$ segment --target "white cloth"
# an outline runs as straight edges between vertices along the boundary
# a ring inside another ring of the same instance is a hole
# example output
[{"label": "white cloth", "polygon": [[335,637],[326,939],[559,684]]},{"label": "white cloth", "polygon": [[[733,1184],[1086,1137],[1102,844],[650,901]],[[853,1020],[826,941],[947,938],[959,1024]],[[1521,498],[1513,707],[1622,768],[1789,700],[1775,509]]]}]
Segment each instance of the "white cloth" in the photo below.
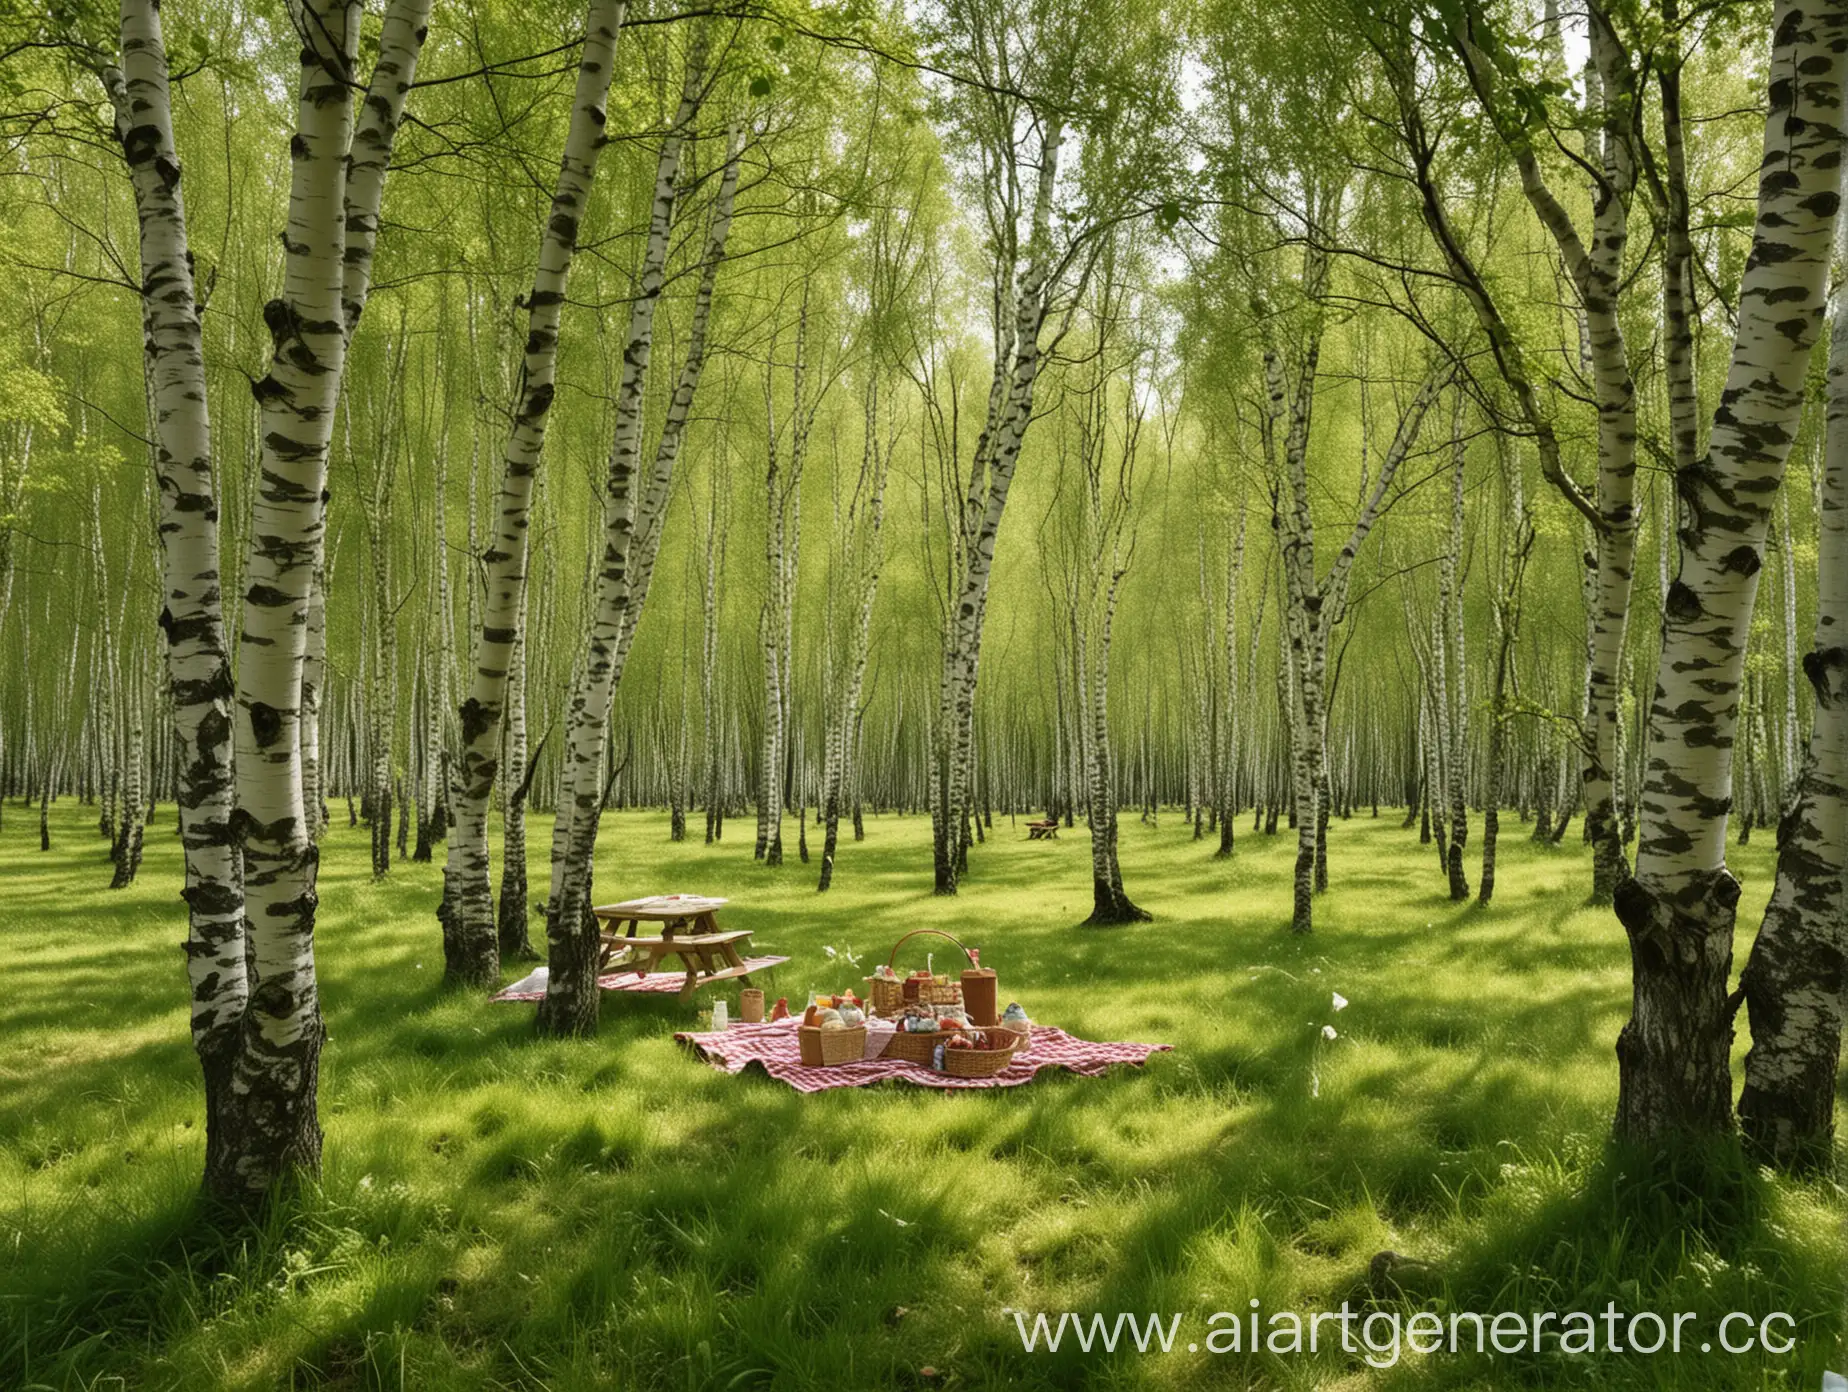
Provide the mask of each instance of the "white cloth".
[{"label": "white cloth", "polygon": [[882,1056],[888,1043],[897,1031],[895,1025],[889,1021],[870,1018],[866,1021],[866,1036],[862,1059],[872,1060]]}]

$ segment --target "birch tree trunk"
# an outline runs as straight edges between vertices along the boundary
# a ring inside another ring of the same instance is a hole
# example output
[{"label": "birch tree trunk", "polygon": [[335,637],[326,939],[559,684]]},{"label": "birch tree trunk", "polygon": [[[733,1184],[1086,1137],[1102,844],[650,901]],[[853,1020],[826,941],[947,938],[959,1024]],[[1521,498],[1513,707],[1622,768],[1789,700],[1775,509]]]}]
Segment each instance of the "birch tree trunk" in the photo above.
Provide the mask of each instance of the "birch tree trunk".
[{"label": "birch tree trunk", "polygon": [[1223,623],[1225,688],[1221,703],[1220,742],[1217,750],[1215,798],[1217,802],[1220,839],[1215,858],[1227,858],[1234,854],[1240,724],[1239,679],[1239,654],[1237,642],[1237,604],[1245,552],[1246,508],[1241,493],[1236,529],[1227,564]]},{"label": "birch tree trunk", "polygon": [[1150,920],[1152,916],[1126,896],[1118,854],[1117,791],[1108,722],[1109,661],[1116,611],[1126,567],[1118,567],[1108,578],[1095,653],[1088,664],[1090,725],[1085,747],[1086,753],[1094,906],[1087,925],[1110,926]]},{"label": "birch tree trunk", "polygon": [[539,1032],[556,1036],[586,1035],[595,1032],[599,1002],[595,971],[599,932],[590,911],[592,862],[603,801],[601,773],[608,748],[610,711],[652,568],[651,538],[658,538],[683,424],[704,362],[703,316],[731,220],[730,198],[737,179],[736,159],[728,159],[706,244],[704,266],[688,355],[652,469],[645,475],[639,467],[642,401],[652,346],[654,319],[664,282],[681,160],[704,90],[705,44],[703,30],[691,47],[677,113],[659,152],[649,230],[623,355],[604,506],[604,546],[584,677],[566,722],[565,797],[558,810],[553,837],[554,894],[548,908],[548,987],[536,1017]]},{"label": "birch tree trunk", "polygon": [[303,666],[300,726],[300,738],[304,812],[306,832],[311,840],[318,841],[328,823],[321,758],[320,725],[321,699],[326,676],[326,597],[328,564],[324,559],[314,567],[311,583]]},{"label": "birch tree trunk", "polygon": [[237,690],[236,786],[244,855],[245,910],[255,979],[228,1099],[243,1143],[233,1163],[236,1183],[258,1192],[291,1170],[318,1171],[322,1137],[315,1104],[319,1059],[324,1034],[312,955],[317,857],[304,810],[298,726],[311,581],[323,534],[328,451],[345,358],[343,193],[353,126],[350,93],[359,39],[358,7],[310,0],[302,5],[302,69],[292,167],[282,295],[264,307],[274,349],[269,371],[254,387],[262,416],[261,483],[253,503]]},{"label": "birch tree trunk", "polygon": [[[1429,374],[1402,414],[1371,494],[1363,498],[1356,522],[1324,577],[1316,578],[1315,531],[1309,488],[1308,456],[1320,336],[1313,331],[1296,368],[1294,390],[1287,388],[1281,358],[1273,351],[1265,355],[1271,420],[1290,420],[1282,451],[1283,478],[1277,483],[1275,504],[1284,586],[1282,661],[1287,671],[1286,719],[1290,734],[1290,767],[1298,845],[1293,878],[1292,932],[1311,933],[1317,864],[1329,784],[1326,763],[1327,644],[1329,632],[1343,615],[1352,565],[1371,530],[1399,468],[1420,432],[1423,420],[1448,374]],[[1318,294],[1326,269],[1325,254],[1310,250],[1303,280]]]},{"label": "birch tree trunk", "polygon": [[1752,1037],[1738,1109],[1747,1143],[1759,1158],[1780,1168],[1803,1171],[1825,1169],[1832,1159],[1835,1096],[1844,1008],[1844,874],[1848,872],[1848,313],[1838,301],[1832,325],[1817,569],[1818,604],[1812,649],[1801,662],[1813,696],[1813,722],[1793,810],[1781,833],[1773,893],[1740,982]]},{"label": "birch tree trunk", "polygon": [[[825,892],[831,884],[838,839],[838,828],[854,756],[855,735],[870,650],[871,620],[883,562],[883,516],[890,447],[882,451],[878,437],[878,394],[876,377],[866,388],[865,439],[860,477],[847,518],[856,565],[854,593],[858,604],[851,618],[850,635],[826,720],[822,804],[824,839],[818,892]],[[864,522],[856,517],[864,503]]]},{"label": "birch tree trunk", "polygon": [[447,843],[441,908],[446,982],[477,987],[497,981],[499,965],[490,878],[487,819],[500,750],[500,728],[514,646],[523,616],[532,492],[554,399],[559,321],[579,231],[606,136],[607,106],[619,35],[626,15],[626,0],[590,0],[566,140],[531,292],[526,300],[528,331],[513,421],[507,444],[492,541],[481,557],[486,583],[480,630],[476,636],[469,693],[459,709],[461,748],[452,791],[454,821]]},{"label": "birch tree trunk", "polygon": [[704,563],[701,573],[702,632],[700,685],[702,709],[702,792],[706,815],[705,844],[710,845],[722,838],[724,813],[722,780],[724,765],[722,713],[720,707],[719,589],[729,528],[728,492],[724,487],[724,450],[714,462],[704,544]]},{"label": "birch tree trunk", "polygon": [[1441,667],[1445,677],[1446,719],[1449,735],[1448,767],[1449,833],[1446,868],[1452,902],[1466,901],[1470,891],[1462,860],[1468,836],[1468,808],[1466,767],[1468,711],[1465,662],[1461,563],[1464,535],[1464,469],[1466,452],[1462,430],[1462,401],[1460,393],[1453,413],[1450,532],[1439,583],[1439,604],[1434,641],[1443,651]]},{"label": "birch tree trunk", "polygon": [[159,481],[163,608],[159,620],[165,635],[176,744],[180,754],[179,810],[189,924],[185,950],[191,994],[191,1032],[204,1074],[208,1185],[224,1189],[235,1145],[225,1111],[226,1088],[250,989],[245,966],[240,858],[233,827],[232,685],[219,583],[218,516],[199,309],[188,242],[179,158],[173,138],[167,62],[158,7],[152,0],[123,0],[120,13],[121,64],[102,73],[133,188],[138,222],[144,334],[155,410],[151,423]]},{"label": "birch tree trunk", "polygon": [[525,811],[531,779],[527,746],[527,703],[526,616],[523,608],[516,616],[516,633],[509,666],[506,702],[506,768],[508,784],[504,808],[502,875],[497,914],[498,955],[501,961],[537,960],[529,935]]},{"label": "birch tree trunk", "polygon": [[765,592],[759,635],[764,667],[764,721],[760,753],[756,858],[772,868],[782,864],[782,821],[789,734],[788,725],[794,679],[791,663],[794,582],[799,543],[801,485],[811,407],[805,395],[809,309],[806,277],[795,337],[790,414],[779,426],[773,397],[776,336],[765,364],[764,389],[767,425]]},{"label": "birch tree trunk", "polygon": [[[1494,682],[1490,701],[1488,743],[1484,780],[1482,865],[1477,901],[1486,906],[1493,900],[1506,740],[1506,728],[1509,687],[1514,679],[1514,657],[1519,640],[1524,572],[1535,541],[1535,530],[1526,502],[1519,458],[1507,458],[1504,448],[1503,472],[1506,506],[1501,583],[1495,609],[1498,637]],[[1542,827],[1550,823],[1544,775],[1536,815],[1535,839],[1543,839]]]},{"label": "birch tree trunk", "polygon": [[439,441],[432,484],[434,549],[431,563],[435,574],[433,619],[435,646],[426,676],[422,763],[419,772],[417,845],[411,859],[425,864],[432,859],[434,844],[446,837],[447,819],[447,751],[446,726],[451,697],[450,679],[453,662],[452,631],[453,601],[449,574],[446,495],[447,489],[447,416]]},{"label": "birch tree trunk", "polygon": [[138,677],[123,694],[127,732],[122,819],[115,856],[115,869],[110,888],[126,888],[134,882],[141,863],[146,809],[144,805],[144,741],[142,684]]},{"label": "birch tree trunk", "polygon": [[933,805],[934,893],[955,894],[962,863],[971,789],[974,707],[987,596],[996,541],[1024,436],[1030,422],[1040,361],[1039,336],[1046,317],[1053,264],[1051,222],[1063,135],[1062,117],[1046,117],[1025,270],[1015,285],[1016,266],[1004,266],[994,369],[984,427],[975,448],[961,524],[959,585],[947,621],[940,681]]},{"label": "birch tree trunk", "polygon": [[1634,504],[1636,408],[1620,311],[1630,204],[1637,174],[1632,139],[1636,80],[1605,8],[1595,2],[1588,7],[1590,59],[1586,86],[1591,99],[1584,166],[1593,177],[1591,242],[1588,247],[1571,216],[1547,183],[1528,124],[1504,109],[1498,69],[1467,24],[1451,36],[1465,71],[1516,163],[1525,197],[1555,242],[1580,304],[1582,357],[1589,371],[1598,410],[1598,478],[1595,500],[1587,497],[1565,469],[1551,417],[1543,407],[1518,338],[1511,331],[1493,292],[1449,218],[1433,174],[1436,148],[1417,107],[1412,67],[1405,54],[1391,55],[1405,141],[1420,194],[1422,218],[1488,339],[1492,356],[1535,440],[1543,472],[1594,529],[1597,587],[1588,625],[1589,668],[1583,766],[1588,838],[1594,846],[1593,900],[1604,903],[1627,870],[1617,824],[1615,782],[1619,761],[1620,680],[1634,559],[1636,523]]},{"label": "birch tree trunk", "polygon": [[349,246],[347,232],[356,219],[375,225],[385,168],[425,34],[426,2],[399,0],[388,9],[356,133],[352,99],[360,25],[358,6],[304,3],[302,65],[285,247],[283,294],[264,308],[275,351],[267,375],[253,386],[262,419],[261,480],[253,505],[237,693],[235,782],[244,861],[244,912],[254,979],[224,1102],[231,1153],[208,1159],[208,1186],[254,1198],[293,1172],[318,1169],[321,1139],[315,1103],[322,1028],[312,947],[317,857],[303,800],[299,719],[313,572],[322,561],[328,453],[350,330],[364,301],[372,245],[363,230]]},{"label": "birch tree trunk", "polygon": [[[367,697],[367,742],[370,758],[368,782],[371,817],[371,866],[374,879],[386,877],[390,867],[395,785],[392,753],[396,722],[396,622],[392,600],[390,555],[392,502],[389,432],[382,429],[368,514],[368,536],[371,565],[371,642],[366,645]],[[386,413],[389,418],[395,393],[387,393]]]},{"label": "birch tree trunk", "polygon": [[1682,500],[1681,560],[1665,604],[1661,657],[1650,723],[1648,769],[1636,871],[1619,889],[1615,909],[1631,941],[1634,1009],[1618,1041],[1620,1087],[1616,1129],[1626,1141],[1659,1144],[1680,1133],[1714,1134],[1731,1126],[1729,973],[1739,884],[1725,864],[1726,816],[1732,800],[1731,756],[1746,643],[1772,505],[1801,412],[1806,364],[1823,316],[1839,190],[1844,57],[1848,54],[1848,10],[1838,4],[1804,10],[1786,0],[1774,9],[1768,112],[1753,247],[1742,282],[1731,367],[1702,464],[1677,480]]}]

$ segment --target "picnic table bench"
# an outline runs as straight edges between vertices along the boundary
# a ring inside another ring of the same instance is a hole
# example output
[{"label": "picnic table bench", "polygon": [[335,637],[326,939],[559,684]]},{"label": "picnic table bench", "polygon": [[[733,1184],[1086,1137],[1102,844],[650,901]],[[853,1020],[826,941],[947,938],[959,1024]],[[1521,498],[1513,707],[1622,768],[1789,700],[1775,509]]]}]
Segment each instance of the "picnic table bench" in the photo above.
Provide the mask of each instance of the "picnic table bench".
[{"label": "picnic table bench", "polygon": [[1059,824],[1056,818],[1048,818],[1043,820],[1031,821],[1026,824],[1029,831],[1029,840],[1052,839],[1057,839],[1058,828]]},{"label": "picnic table bench", "polygon": [[[741,956],[740,945],[748,947],[752,935],[749,930],[719,931],[715,910],[727,901],[696,896],[676,895],[629,901],[592,908],[595,916],[610,927],[602,933],[598,970],[600,974],[611,965],[628,967],[644,978],[658,969],[665,958],[676,957],[685,969],[686,979],[679,995],[685,1001],[701,986],[737,977],[748,985],[750,970]],[[642,923],[660,923],[662,930],[658,936],[637,936],[637,930]]]}]

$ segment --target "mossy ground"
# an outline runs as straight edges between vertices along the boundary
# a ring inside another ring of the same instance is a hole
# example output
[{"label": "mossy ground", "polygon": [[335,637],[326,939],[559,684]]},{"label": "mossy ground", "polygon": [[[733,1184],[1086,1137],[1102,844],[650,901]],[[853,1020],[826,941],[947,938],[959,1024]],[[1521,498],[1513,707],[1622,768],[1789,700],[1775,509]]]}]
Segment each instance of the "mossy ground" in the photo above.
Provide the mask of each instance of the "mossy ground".
[{"label": "mossy ground", "polygon": [[[1610,914],[1582,906],[1589,865],[1581,845],[1535,849],[1510,815],[1495,907],[1452,906],[1431,853],[1391,813],[1333,824],[1332,878],[1311,939],[1287,933],[1290,842],[1242,833],[1236,859],[1216,862],[1176,815],[1121,830],[1129,889],[1157,921],[1121,930],[1082,929],[1090,887],[1083,829],[1045,845],[1000,822],[956,900],[931,897],[924,819],[871,818],[866,843],[843,846],[835,890],[817,897],[810,865],[770,871],[751,863],[747,822],[715,848],[667,842],[663,814],[609,816],[597,870],[602,896],[687,888],[731,897],[725,920],[793,959],[769,984],[796,1000],[860,976],[909,927],[944,926],[975,946],[1037,1018],[1087,1037],[1170,1042],[1175,1051],[1097,1081],[1049,1075],[1022,1090],[945,1094],[894,1086],[802,1097],[761,1077],[728,1078],[694,1061],[670,1038],[697,1010],[668,998],[608,997],[594,1042],[537,1041],[530,1010],[442,990],[435,866],[403,864],[373,883],[362,830],[336,829],[324,851],[318,955],[330,1038],[321,1075],[326,1174],[254,1232],[214,1233],[196,1209],[202,1117],[180,956],[179,858],[163,808],[137,885],[113,893],[91,808],[55,806],[53,851],[38,852],[34,814],[7,807],[0,862],[0,1386],[231,1388],[1380,1388],[1557,1386],[1814,1389],[1841,1354],[1846,1202],[1832,1183],[1777,1180],[1721,1154],[1655,1170],[1604,1145],[1616,1087],[1612,1043],[1628,1009],[1628,954]],[[1409,1357],[1381,1372],[1348,1355],[1209,1355],[1204,1320],[1214,1310],[1327,1308],[1356,1293],[1384,1248],[1421,1260],[1397,1309],[1695,1311],[1706,1332],[1728,1311],[1791,1313],[1798,1347],[1788,1355]],[[1005,1310],[1180,1312],[1199,1352],[1025,1354]],[[1769,846],[1743,850],[1742,950],[1770,885]],[[550,827],[534,820],[535,864]],[[822,948],[857,954],[857,973]]]}]

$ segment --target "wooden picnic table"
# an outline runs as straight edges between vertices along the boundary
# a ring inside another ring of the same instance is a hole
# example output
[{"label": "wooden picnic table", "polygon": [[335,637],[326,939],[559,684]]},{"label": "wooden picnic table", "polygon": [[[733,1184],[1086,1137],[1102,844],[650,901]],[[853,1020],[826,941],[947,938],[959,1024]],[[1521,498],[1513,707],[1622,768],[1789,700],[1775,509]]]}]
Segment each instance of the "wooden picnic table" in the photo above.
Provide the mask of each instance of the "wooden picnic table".
[{"label": "wooden picnic table", "polygon": [[[750,930],[720,931],[715,913],[727,900],[676,894],[595,907],[592,913],[610,928],[601,935],[600,975],[620,951],[624,955],[620,962],[644,977],[658,969],[665,958],[679,958],[687,977],[679,995],[685,1001],[701,986],[736,977],[749,985],[749,971],[739,949],[750,945]],[[642,923],[659,923],[663,928],[659,936],[637,936]]]},{"label": "wooden picnic table", "polygon": [[1050,839],[1057,839],[1057,835],[1059,823],[1055,817],[1026,823],[1029,831],[1029,840]]}]

